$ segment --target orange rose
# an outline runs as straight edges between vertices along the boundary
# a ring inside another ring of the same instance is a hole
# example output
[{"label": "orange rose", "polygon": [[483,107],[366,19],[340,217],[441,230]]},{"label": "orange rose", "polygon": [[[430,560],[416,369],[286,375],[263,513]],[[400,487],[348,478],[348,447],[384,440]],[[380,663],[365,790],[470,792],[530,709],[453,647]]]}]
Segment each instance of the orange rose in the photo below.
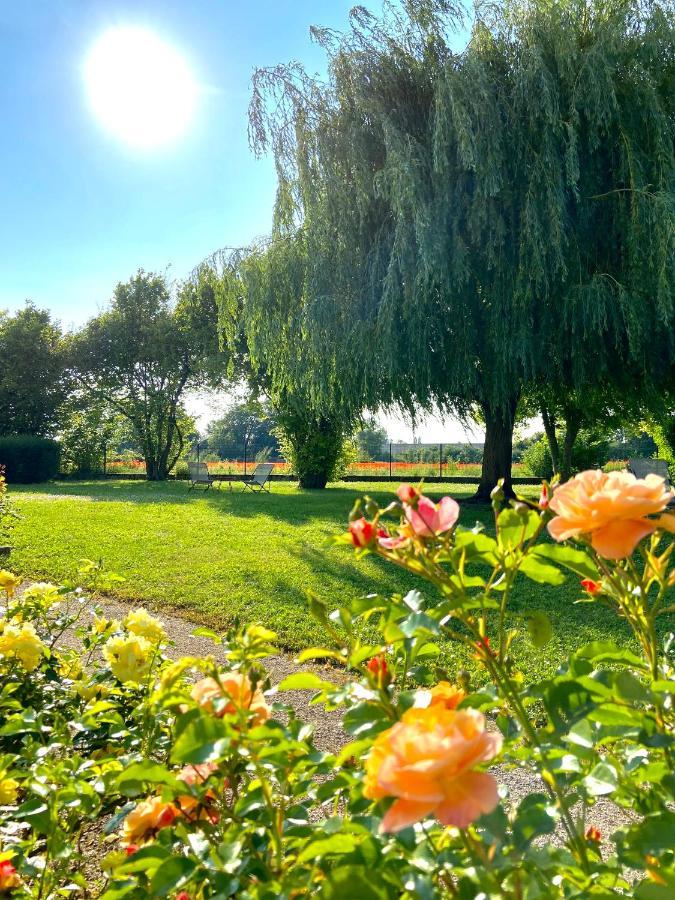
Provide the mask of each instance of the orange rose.
[{"label": "orange rose", "polygon": [[125,818],[123,828],[122,839],[125,844],[138,844],[151,839],[160,829],[171,825],[180,812],[173,804],[162,801],[160,797],[154,796],[141,801]]},{"label": "orange rose", "polygon": [[[201,798],[191,794],[178,796],[177,801],[180,811],[190,819],[206,817],[215,823],[218,819],[218,812],[212,808],[217,799],[216,794],[211,790],[207,790]],[[206,764],[187,765],[176,776],[188,786],[203,785],[213,772],[217,771],[218,765],[214,763],[204,763]]]},{"label": "orange rose", "polygon": [[21,886],[21,880],[16,869],[9,859],[0,861],[0,893],[8,892],[16,888]]},{"label": "orange rose", "polygon": [[451,710],[438,702],[425,708],[410,708],[398,723],[378,736],[367,760],[364,796],[374,800],[390,797],[397,798],[384,816],[381,831],[397,831],[433,813],[442,824],[465,828],[482,814],[492,811],[498,803],[497,783],[490,774],[472,771],[476,765],[491,759],[500,751],[502,740],[500,735],[486,732],[484,716],[474,709]]},{"label": "orange rose", "polygon": [[555,490],[549,506],[558,515],[547,524],[550,534],[557,542],[583,534],[589,535],[593,547],[600,556],[610,559],[620,559],[630,555],[641,539],[655,530],[659,523],[644,517],[664,510],[674,493],[665,487],[664,479],[653,474],[639,480],[632,474],[621,472],[604,473],[599,470],[590,470],[581,473]]},{"label": "orange rose", "polygon": [[456,709],[466,696],[466,693],[460,688],[446,681],[441,681],[428,691],[418,691],[415,707],[422,708],[430,706],[440,705],[447,709],[452,710]]},{"label": "orange rose", "polygon": [[211,678],[205,678],[195,684],[191,693],[191,698],[204,710],[220,718],[227,714],[233,714],[244,709],[252,714],[252,724],[257,725],[261,724],[271,717],[271,710],[265,700],[263,693],[257,687],[254,691],[248,678],[239,672],[220,673],[218,680]]}]

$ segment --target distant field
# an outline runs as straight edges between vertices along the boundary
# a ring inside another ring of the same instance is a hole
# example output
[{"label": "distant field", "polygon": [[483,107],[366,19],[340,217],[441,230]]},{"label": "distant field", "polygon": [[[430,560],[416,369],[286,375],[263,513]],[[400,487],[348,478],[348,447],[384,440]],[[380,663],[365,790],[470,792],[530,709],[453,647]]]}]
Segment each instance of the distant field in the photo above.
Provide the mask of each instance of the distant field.
[{"label": "distant field", "polygon": [[[422,478],[436,476],[477,478],[481,473],[481,463],[469,463],[444,462],[441,469],[439,463],[392,461],[391,466],[388,461],[363,461],[350,464],[347,470],[346,475],[373,476],[391,475],[403,479]],[[250,474],[257,463],[253,460],[234,459],[219,461],[207,461],[208,470],[214,474],[233,475],[243,475],[245,471]],[[141,460],[113,460],[107,462],[107,471],[116,474],[136,474],[145,472],[145,463]],[[512,476],[517,477],[532,477],[528,469],[521,463],[515,463],[512,467]],[[274,474],[291,474],[290,466],[285,462],[275,462]],[[626,460],[612,460],[605,465],[605,470],[626,468]]]},{"label": "distant field", "polygon": [[[415,579],[376,558],[357,561],[348,548],[326,546],[326,539],[345,530],[348,513],[356,497],[368,493],[383,503],[392,497],[391,489],[380,484],[338,484],[323,491],[303,492],[290,483],[274,483],[271,496],[242,493],[239,488],[188,492],[185,482],[160,483],[113,481],[71,482],[12,488],[11,493],[22,516],[15,533],[12,567],[27,575],[59,579],[73,576],[81,559],[104,559],[107,566],[127,579],[116,591],[120,597],[149,604],[158,610],[173,608],[196,620],[220,627],[238,617],[246,621],[259,621],[276,630],[284,647],[294,650],[325,641],[325,636],[308,614],[305,599],[308,588],[333,606],[343,597],[375,592],[386,595],[421,585]],[[547,588],[522,580],[509,624],[523,628],[518,615],[533,609],[546,610],[553,622],[554,638],[544,651],[533,650],[525,637],[517,638],[514,652],[523,670],[532,678],[551,671],[574,646],[591,639],[613,638],[623,643],[629,640],[627,628],[609,611],[599,606],[573,604],[581,596],[577,580],[571,576],[563,587]],[[491,529],[492,513],[487,505],[463,504],[461,522],[468,526],[480,521]],[[472,492],[472,486],[438,484],[427,492],[434,498],[450,492],[460,501]],[[445,659],[450,669],[474,664],[453,647],[446,650]]]}]

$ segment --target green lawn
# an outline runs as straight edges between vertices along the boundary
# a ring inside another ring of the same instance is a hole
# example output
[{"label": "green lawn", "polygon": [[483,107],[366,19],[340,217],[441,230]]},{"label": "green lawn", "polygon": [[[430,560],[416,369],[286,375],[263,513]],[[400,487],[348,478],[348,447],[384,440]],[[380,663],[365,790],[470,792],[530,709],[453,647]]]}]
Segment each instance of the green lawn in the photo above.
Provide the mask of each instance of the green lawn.
[{"label": "green lawn", "polygon": [[[172,607],[199,621],[220,627],[237,615],[246,621],[258,621],[276,630],[284,647],[295,650],[326,640],[306,610],[305,593],[309,588],[331,605],[343,597],[375,592],[386,595],[420,585],[412,578],[375,557],[357,561],[349,549],[326,545],[326,539],[344,530],[353,499],[367,492],[383,503],[389,500],[393,486],[385,484],[338,484],[324,491],[302,492],[289,483],[274,483],[272,495],[241,494],[240,488],[188,493],[186,483],[155,484],[143,482],[113,481],[105,482],[75,482],[13,488],[11,492],[22,518],[15,531],[11,568],[26,575],[62,579],[73,576],[81,559],[104,559],[107,568],[126,577],[116,592],[120,597],[143,602],[158,611]],[[551,671],[569,650],[588,640],[600,638],[629,639],[627,628],[605,608],[572,602],[580,596],[577,580],[572,576],[559,588],[543,587],[522,579],[514,610],[545,609],[553,622],[554,640],[542,651],[533,650],[525,635],[517,639],[516,652],[523,670],[532,677]],[[464,504],[461,522],[470,526],[478,519],[489,526],[492,512],[486,505]],[[473,490],[463,485],[432,485],[427,492],[433,497],[451,492],[459,501]],[[467,665],[467,661],[448,648],[448,663]]]}]

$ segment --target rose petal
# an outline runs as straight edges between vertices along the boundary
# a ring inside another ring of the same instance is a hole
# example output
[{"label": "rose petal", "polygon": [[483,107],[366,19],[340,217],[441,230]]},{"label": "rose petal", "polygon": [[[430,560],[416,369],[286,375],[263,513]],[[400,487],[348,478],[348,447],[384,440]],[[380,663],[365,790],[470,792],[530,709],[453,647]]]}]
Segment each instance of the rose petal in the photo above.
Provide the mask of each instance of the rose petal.
[{"label": "rose petal", "polygon": [[497,806],[499,799],[497,783],[493,776],[486,773],[474,772],[467,772],[450,783],[446,790],[446,799],[436,810],[436,815],[441,824],[465,828],[481,816],[492,811]]},{"label": "rose petal", "polygon": [[396,832],[423,819],[433,811],[436,805],[436,802],[419,802],[400,799],[395,801],[384,816],[380,826],[380,832]]},{"label": "rose petal", "polygon": [[595,531],[591,535],[591,542],[593,547],[600,556],[609,559],[622,559],[632,554],[640,540],[655,530],[658,522],[640,519],[636,520],[616,520]]}]

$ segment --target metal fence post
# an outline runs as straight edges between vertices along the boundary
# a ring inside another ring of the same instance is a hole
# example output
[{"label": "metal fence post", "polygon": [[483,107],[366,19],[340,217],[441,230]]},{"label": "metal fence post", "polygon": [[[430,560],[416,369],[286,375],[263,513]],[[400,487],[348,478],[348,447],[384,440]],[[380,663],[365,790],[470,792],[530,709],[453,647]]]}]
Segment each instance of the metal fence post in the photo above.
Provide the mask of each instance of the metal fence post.
[{"label": "metal fence post", "polygon": [[244,476],[248,475],[247,474],[247,442],[245,439],[244,444]]},{"label": "metal fence post", "polygon": [[200,442],[198,439],[197,444],[197,461],[199,464],[200,460]]},{"label": "metal fence post", "polygon": [[389,475],[391,479],[392,477],[392,444],[390,441],[389,446]]},{"label": "metal fence post", "polygon": [[104,441],[103,446],[103,475],[106,476],[107,472],[107,442]]},{"label": "metal fence post", "polygon": [[439,477],[442,478],[443,474],[443,446],[441,442],[439,445]]}]

